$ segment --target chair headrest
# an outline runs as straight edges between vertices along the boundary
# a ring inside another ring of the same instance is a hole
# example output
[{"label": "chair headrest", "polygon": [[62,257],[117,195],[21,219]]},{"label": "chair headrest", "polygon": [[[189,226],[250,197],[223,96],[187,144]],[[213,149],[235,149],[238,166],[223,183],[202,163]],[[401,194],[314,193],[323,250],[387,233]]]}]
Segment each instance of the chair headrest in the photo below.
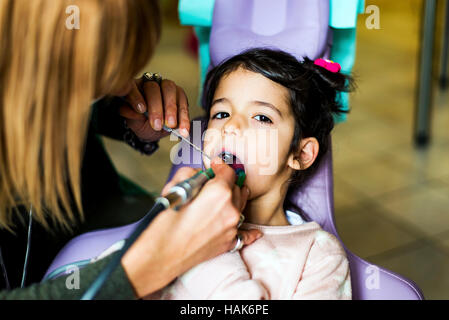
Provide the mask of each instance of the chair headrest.
[{"label": "chair headrest", "polygon": [[250,48],[261,47],[283,50],[293,55],[300,60],[305,56],[314,59],[322,57],[328,58],[330,50],[331,34],[329,26],[329,0],[275,0],[216,0],[214,10],[210,41],[210,49],[211,65],[215,66],[226,59]]}]

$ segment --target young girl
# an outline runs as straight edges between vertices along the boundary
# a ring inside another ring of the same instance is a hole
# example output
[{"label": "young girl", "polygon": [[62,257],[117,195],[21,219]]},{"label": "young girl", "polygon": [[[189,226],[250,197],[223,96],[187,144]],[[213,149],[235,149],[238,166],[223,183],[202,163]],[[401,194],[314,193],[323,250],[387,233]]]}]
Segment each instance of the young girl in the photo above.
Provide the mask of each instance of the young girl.
[{"label": "young girl", "polygon": [[[341,245],[334,236],[322,230],[316,222],[306,222],[299,214],[284,210],[287,191],[291,188],[297,188],[316,168],[328,148],[329,135],[334,125],[333,116],[343,111],[336,98],[338,91],[347,91],[351,80],[339,72],[338,64],[323,60],[312,61],[306,58],[301,63],[288,53],[266,49],[252,49],[230,59],[210,71],[207,78],[204,102],[209,120],[203,150],[212,157],[225,153],[232,156],[247,175],[245,183],[251,192],[243,213],[245,221],[241,228],[247,229],[258,228],[265,236],[239,251],[229,252],[196,266],[150,298],[159,299],[351,299],[351,287],[348,261]],[[207,159],[203,159],[206,167],[210,165]]]}]

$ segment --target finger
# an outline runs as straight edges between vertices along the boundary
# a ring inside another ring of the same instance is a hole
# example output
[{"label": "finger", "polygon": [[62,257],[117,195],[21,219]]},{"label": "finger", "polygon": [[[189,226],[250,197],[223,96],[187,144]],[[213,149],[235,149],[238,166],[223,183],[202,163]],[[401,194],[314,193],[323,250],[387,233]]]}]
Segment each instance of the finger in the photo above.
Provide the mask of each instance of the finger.
[{"label": "finger", "polygon": [[249,198],[250,192],[249,188],[247,186],[243,186],[241,190],[241,198],[240,207],[240,211],[243,212],[246,206],[248,198]]},{"label": "finger", "polygon": [[126,105],[119,107],[119,114],[123,117],[130,120],[147,120],[146,116],[144,114],[136,113],[130,106]]},{"label": "finger", "polygon": [[166,185],[163,189],[161,193],[162,195],[166,195],[170,189],[171,188],[182,181],[183,181],[191,177],[197,173],[200,169],[197,169],[189,167],[183,167],[178,170],[170,181]]},{"label": "finger", "polygon": [[[254,229],[250,230],[240,230],[239,233],[242,237],[242,242],[243,240],[244,245],[249,245],[256,241],[258,239],[263,236],[263,234],[260,230]],[[234,245],[235,247],[235,242]]]},{"label": "finger", "polygon": [[161,84],[162,93],[164,104],[165,122],[168,127],[172,128],[176,128],[177,126],[177,87],[173,81],[167,80],[163,80]]},{"label": "finger", "polygon": [[212,159],[211,166],[215,174],[215,179],[220,179],[226,182],[226,183],[230,189],[234,189],[233,188],[236,178],[236,176],[234,171],[230,166],[223,162],[223,160],[219,157],[215,157],[217,158]]},{"label": "finger", "polygon": [[179,130],[182,135],[187,138],[189,136],[190,126],[189,106],[188,99],[184,91],[181,87],[177,86],[178,108],[178,112]]},{"label": "finger", "polygon": [[234,204],[235,208],[240,209],[241,205],[241,197],[242,199],[241,193],[242,193],[240,188],[236,185],[233,186],[232,199],[232,203]]},{"label": "finger", "polygon": [[162,129],[164,114],[161,91],[160,86],[154,81],[148,81],[143,84],[143,88],[147,103],[148,103],[148,114],[149,120],[151,125],[154,130],[159,131]]},{"label": "finger", "polygon": [[137,113],[142,114],[147,111],[147,107],[145,101],[145,100],[138,88],[136,83],[134,82],[133,82],[131,91],[130,91],[126,97],[127,101],[131,104],[132,107]]}]

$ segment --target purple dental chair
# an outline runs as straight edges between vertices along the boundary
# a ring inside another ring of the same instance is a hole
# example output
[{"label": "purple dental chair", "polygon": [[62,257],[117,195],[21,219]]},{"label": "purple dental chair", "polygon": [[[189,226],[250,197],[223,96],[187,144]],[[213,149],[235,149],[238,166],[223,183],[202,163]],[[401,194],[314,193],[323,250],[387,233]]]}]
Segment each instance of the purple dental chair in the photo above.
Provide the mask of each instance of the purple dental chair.
[{"label": "purple dental chair", "polygon": [[[330,52],[332,36],[328,23],[329,15],[329,0],[216,0],[210,42],[211,66],[215,65],[227,58],[251,47],[262,47],[277,48],[288,52],[300,59],[304,56],[314,59],[320,57],[328,57]],[[415,283],[395,273],[369,263],[350,252],[344,245],[350,265],[353,300],[418,300],[423,299],[423,295]],[[324,158],[316,173],[299,190],[290,190],[288,197],[289,201],[293,206],[292,210],[300,213],[309,221],[315,221],[321,225],[324,230],[333,234],[341,241],[336,229],[334,215],[332,156],[331,148]],[[120,241],[128,237],[138,222],[127,226],[87,233],[75,238],[67,244],[54,260],[43,279],[51,278],[67,272],[67,266],[72,264],[83,266],[102,254],[105,250],[114,251],[114,245],[120,247]],[[183,142],[177,156],[184,161],[172,167],[169,180],[181,166],[202,167],[201,154]],[[205,119],[193,124],[191,134],[194,138],[194,144],[202,145],[201,134],[205,128]]]}]

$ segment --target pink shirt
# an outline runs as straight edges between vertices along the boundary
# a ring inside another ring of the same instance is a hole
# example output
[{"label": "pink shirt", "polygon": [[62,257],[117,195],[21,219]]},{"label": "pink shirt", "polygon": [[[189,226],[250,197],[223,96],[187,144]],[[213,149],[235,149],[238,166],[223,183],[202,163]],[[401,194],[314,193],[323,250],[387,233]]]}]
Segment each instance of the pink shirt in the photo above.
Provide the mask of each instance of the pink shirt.
[{"label": "pink shirt", "polygon": [[349,265],[344,250],[335,236],[322,230],[316,222],[303,223],[305,224],[286,226],[264,226],[246,223],[241,228],[246,229],[258,228],[265,235],[249,246],[244,247],[240,252],[226,253],[198,265],[179,277],[166,287],[148,298],[153,299],[176,300],[204,300],[209,299],[232,300],[246,299],[250,300],[281,299],[351,299],[351,287]]}]

